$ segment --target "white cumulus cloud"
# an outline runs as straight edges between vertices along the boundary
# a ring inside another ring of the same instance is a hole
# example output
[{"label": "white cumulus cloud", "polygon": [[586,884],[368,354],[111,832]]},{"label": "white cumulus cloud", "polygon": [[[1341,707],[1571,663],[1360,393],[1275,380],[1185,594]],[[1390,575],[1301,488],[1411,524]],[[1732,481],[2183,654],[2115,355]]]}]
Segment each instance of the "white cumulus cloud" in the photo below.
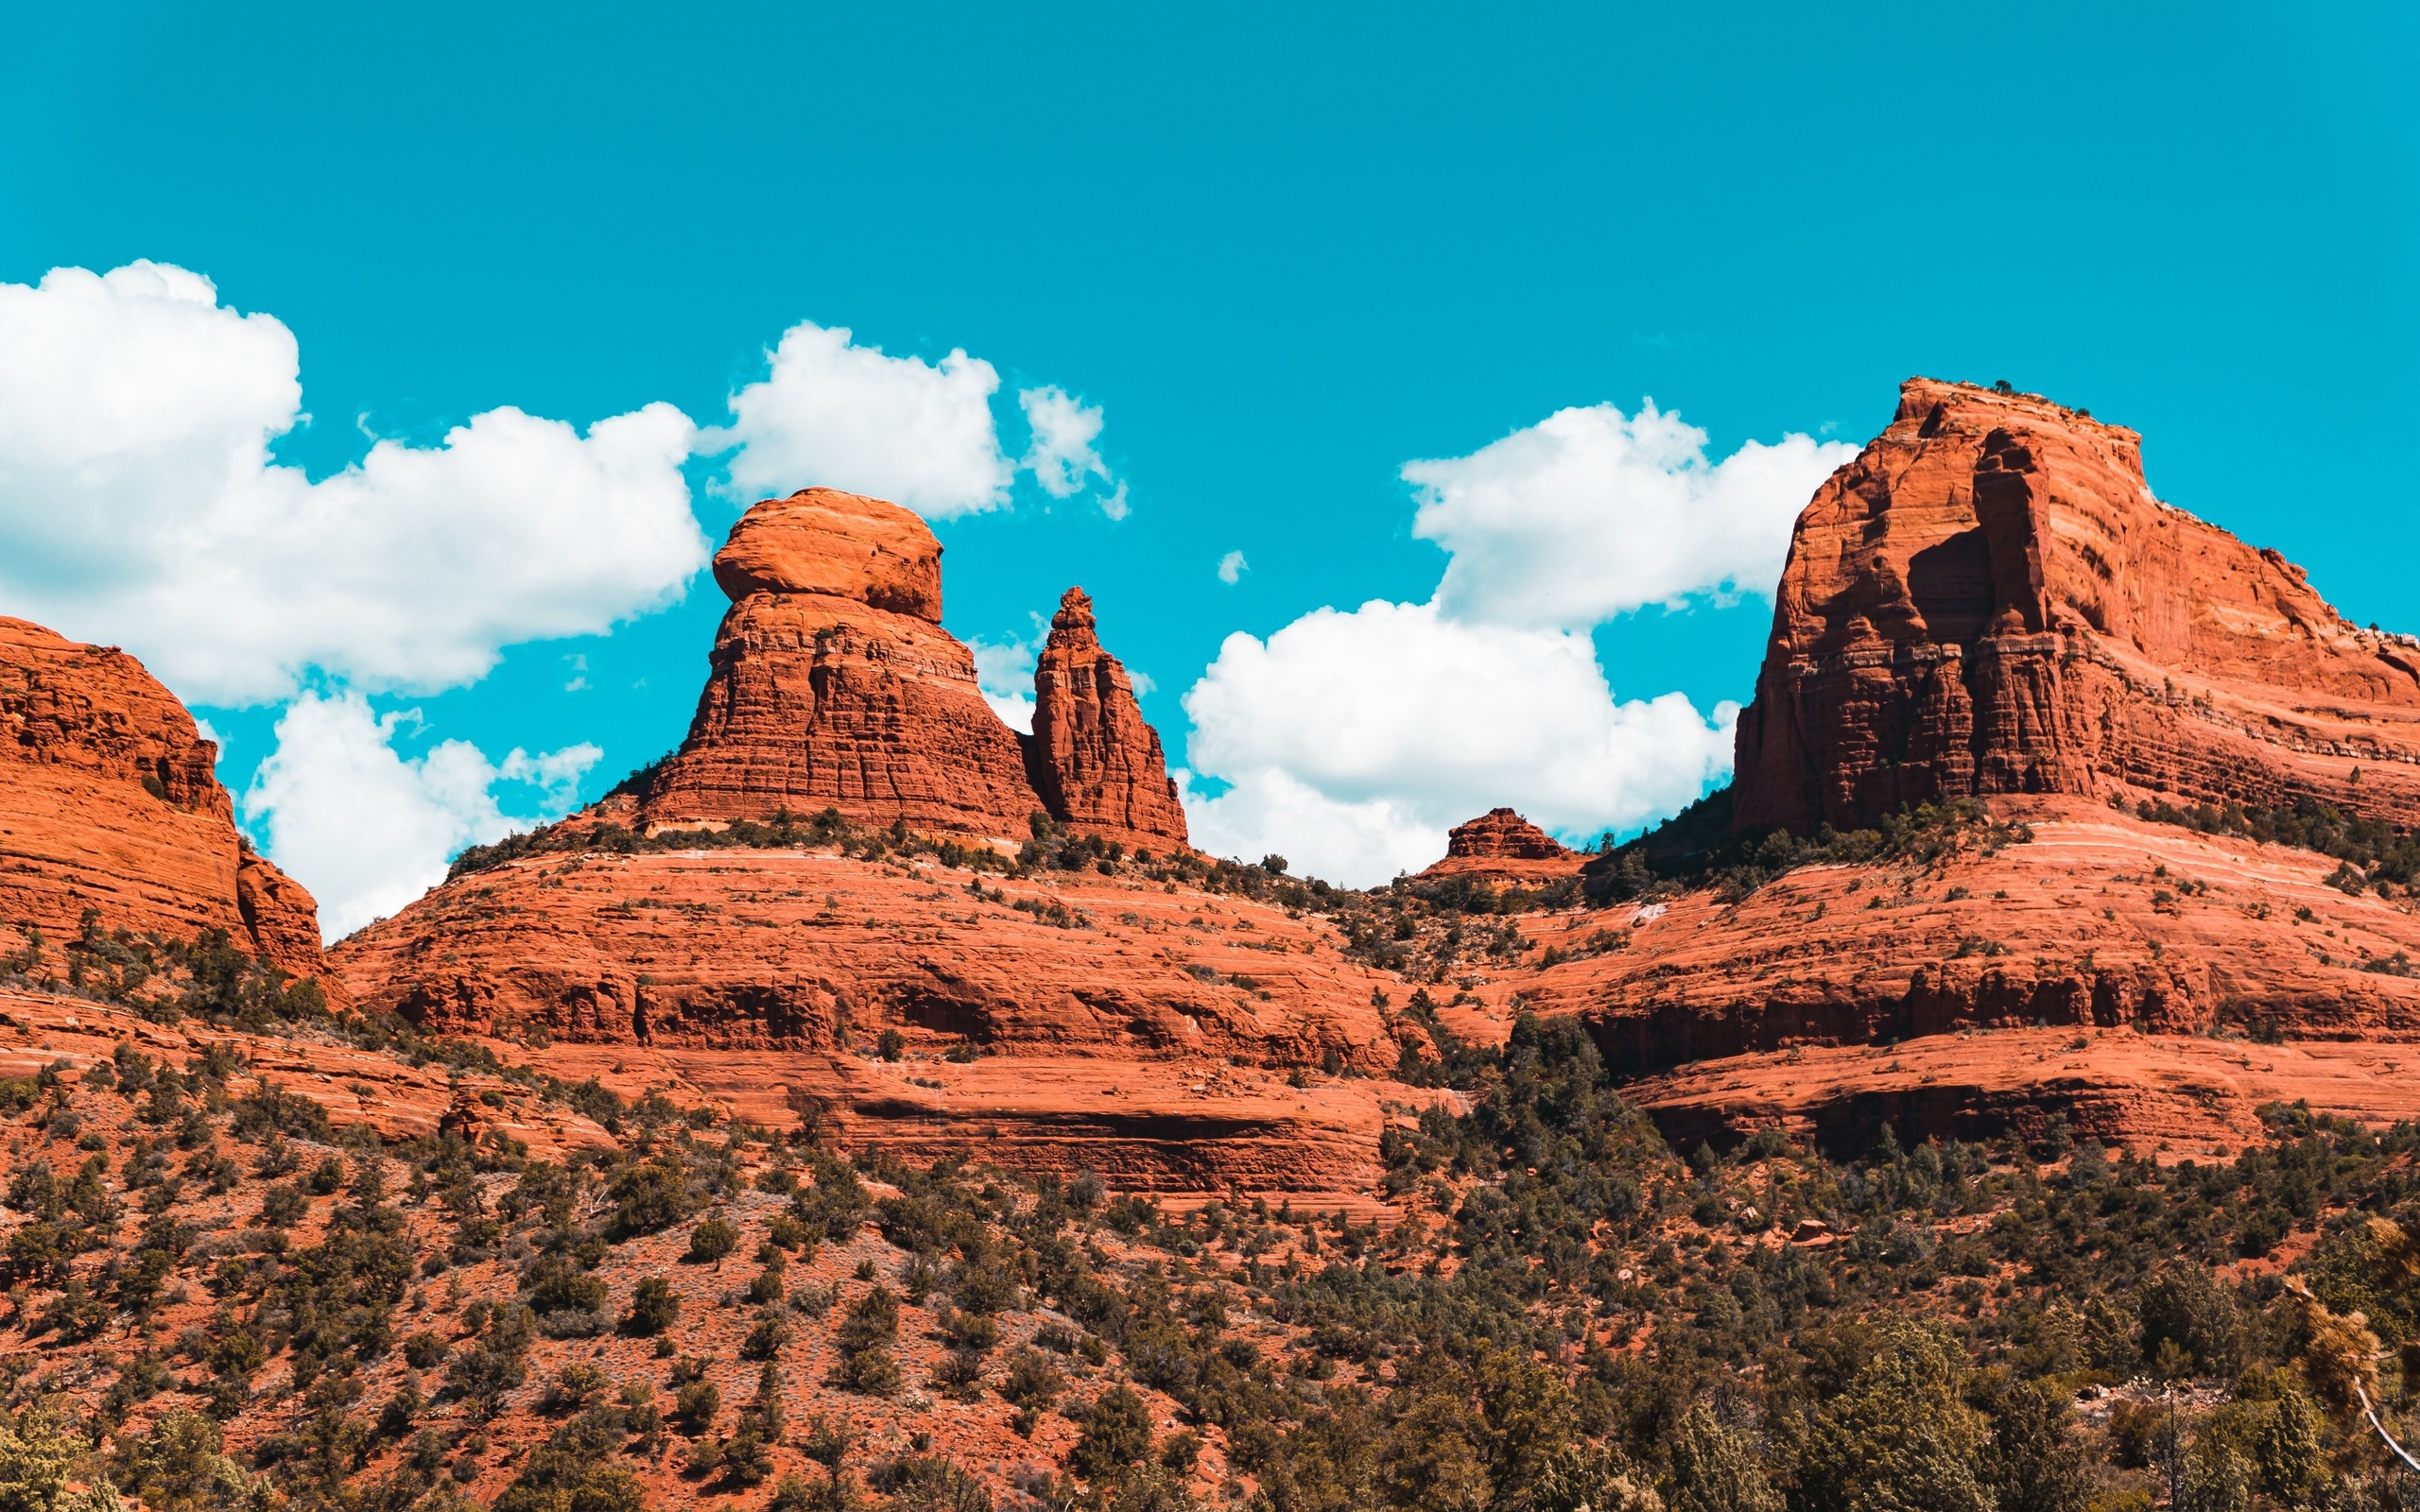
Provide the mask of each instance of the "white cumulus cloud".
[{"label": "white cumulus cloud", "polygon": [[[266,824],[271,859],[309,885],[318,900],[322,936],[331,941],[406,905],[443,878],[451,857],[463,849],[558,816],[576,806],[578,782],[602,753],[587,742],[533,757],[516,747],[498,765],[466,741],[445,740],[418,757],[406,757],[394,747],[397,734],[418,722],[417,710],[376,715],[361,694],[343,690],[328,696],[306,691],[292,702],[276,725],[277,747],[258,767],[243,800],[246,818]],[[497,788],[516,784],[535,800],[532,817],[509,817],[498,800]]]},{"label": "white cumulus cloud", "polygon": [[1239,549],[1229,551],[1222,556],[1217,566],[1216,575],[1222,583],[1232,586],[1238,583],[1243,573],[1249,569],[1249,564],[1243,552]]},{"label": "white cumulus cloud", "polygon": [[995,508],[1008,503],[1013,471],[1002,452],[990,403],[1000,383],[992,364],[955,349],[934,366],[916,356],[891,357],[873,347],[854,345],[850,329],[802,322],[786,331],[769,356],[769,376],[731,396],[732,425],[708,435],[706,446],[738,448],[729,467],[729,490],[744,498],[784,495],[810,486],[832,487],[890,500],[932,519]]},{"label": "white cumulus cloud", "polygon": [[275,318],[223,307],[208,279],[174,266],[140,262],[105,273],[56,268],[36,286],[0,284],[0,609],[78,637],[126,645],[186,699],[237,706],[286,697],[313,667],[366,689],[429,691],[476,680],[512,643],[595,632],[674,600],[707,555],[681,471],[694,430],[678,409],[660,404],[596,422],[587,432],[507,406],[476,416],[428,449],[379,440],[362,461],[319,482],[270,459],[269,443],[302,421],[298,344]]},{"label": "white cumulus cloud", "polygon": [[1035,708],[1033,681],[1042,637],[1047,633],[1037,618],[1036,640],[994,642],[978,638],[968,642],[977,668],[979,694],[1001,719],[1019,732],[1030,733]]},{"label": "white cumulus cloud", "polygon": [[[1438,587],[1426,603],[1369,602],[1353,610],[1321,608],[1267,637],[1233,634],[1183,702],[1192,722],[1184,796],[1196,845],[1221,855],[1286,854],[1299,868],[1354,885],[1374,884],[1442,856],[1450,826],[1503,803],[1572,840],[1635,827],[1682,807],[1730,773],[1736,703],[1703,712],[1679,692],[1617,701],[1588,631],[1641,606],[1745,591],[1766,593],[1778,576],[1793,519],[1819,483],[1855,449],[1794,435],[1710,462],[1704,433],[1649,404],[1631,419],[1610,405],[1565,410],[1465,457],[1408,463],[1402,476],[1416,489],[1415,532],[1451,553]],[[1231,552],[1219,576],[1232,584],[1245,565]]]},{"label": "white cumulus cloud", "polygon": [[1070,498],[1096,476],[1107,483],[1113,476],[1095,445],[1103,430],[1104,415],[1100,406],[1089,406],[1055,386],[1023,389],[1017,397],[1032,436],[1020,466],[1032,472],[1039,485],[1054,498]]},{"label": "white cumulus cloud", "polygon": [[1751,441],[1717,464],[1706,458],[1707,433],[1648,403],[1629,419],[1611,404],[1564,410],[1464,457],[1409,462],[1401,475],[1418,490],[1414,535],[1436,541],[1453,555],[1435,596],[1452,617],[1491,623],[1587,627],[1650,604],[1677,604],[1696,594],[1768,591],[1779,578],[1795,518],[1823,480],[1856,455],[1856,446],[1791,434],[1773,446]]},{"label": "white cumulus cloud", "polygon": [[1183,703],[1194,726],[1188,754],[1195,769],[1233,784],[1216,799],[1187,792],[1196,844],[1216,853],[1253,856],[1275,850],[1316,875],[1366,885],[1437,859],[1452,824],[1507,801],[1547,829],[1568,833],[1632,827],[1685,804],[1728,769],[1736,705],[1725,703],[1704,717],[1680,694],[1616,703],[1585,633],[1473,624],[1448,619],[1435,605],[1374,601],[1351,611],[1317,610],[1263,640],[1233,634]]},{"label": "white cumulus cloud", "polygon": [[1055,499],[1072,498],[1096,479],[1113,488],[1097,501],[1112,520],[1128,514],[1127,490],[1098,451],[1105,412],[1053,385],[1021,389],[1016,398],[1031,437],[1027,449],[1013,463],[1003,449],[993,402],[1001,381],[992,363],[956,348],[936,364],[855,343],[851,330],[805,321],[789,328],[768,354],[768,375],[730,397],[731,425],[700,433],[701,450],[733,453],[720,490],[744,503],[820,485],[894,501],[932,520],[1005,507],[1020,470]]}]

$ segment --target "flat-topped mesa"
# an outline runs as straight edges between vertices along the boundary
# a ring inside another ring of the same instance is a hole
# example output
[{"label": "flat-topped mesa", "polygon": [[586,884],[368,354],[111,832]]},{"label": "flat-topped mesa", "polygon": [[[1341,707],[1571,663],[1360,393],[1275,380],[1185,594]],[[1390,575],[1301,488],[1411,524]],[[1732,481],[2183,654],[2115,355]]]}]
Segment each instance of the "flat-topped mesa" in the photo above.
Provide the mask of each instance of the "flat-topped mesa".
[{"label": "flat-topped mesa", "polygon": [[2179,799],[2277,807],[2308,798],[2407,824],[2420,819],[2420,641],[2359,628],[2339,617],[2290,562],[2158,501],[2144,482],[2138,434],[2032,395],[1911,378],[1891,426],[1821,487],[1796,524],[1754,699],[1737,722],[1735,816],[1740,829],[1867,826],[1904,804],[1969,795],[2168,793]]},{"label": "flat-topped mesa", "polygon": [[1080,587],[1070,587],[1063,595],[1037,665],[1032,739],[1028,747],[1029,776],[1048,813],[1073,827],[1134,841],[1187,843],[1185,818],[1156,731],[1144,720],[1128,672],[1098,642],[1090,598]]},{"label": "flat-topped mesa", "polygon": [[86,909],[97,910],[100,926],[185,940],[206,928],[224,929],[240,945],[300,976],[324,977],[314,902],[307,892],[245,846],[233,824],[231,798],[214,775],[216,747],[175,696],[123,650],[78,644],[24,620],[0,617],[0,954],[23,948],[19,933],[30,925],[57,945],[77,936]]},{"label": "flat-topped mesa", "polygon": [[752,506],[715,559],[716,580],[734,600],[717,631],[709,676],[684,743],[645,782],[640,818],[650,827],[704,820],[766,819],[784,810],[804,815],[832,808],[855,821],[1022,837],[1037,807],[1017,739],[981,698],[971,651],[939,627],[941,545],[919,516],[895,505],[821,488]]}]

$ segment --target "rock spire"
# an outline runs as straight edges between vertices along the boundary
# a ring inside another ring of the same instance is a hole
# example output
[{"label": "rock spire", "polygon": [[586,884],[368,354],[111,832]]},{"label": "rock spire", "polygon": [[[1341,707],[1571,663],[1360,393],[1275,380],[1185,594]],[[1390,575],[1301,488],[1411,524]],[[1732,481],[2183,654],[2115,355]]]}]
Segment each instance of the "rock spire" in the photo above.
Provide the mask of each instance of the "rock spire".
[{"label": "rock spire", "polygon": [[1118,833],[1144,841],[1185,843],[1186,824],[1157,733],[1143,718],[1129,674],[1098,640],[1091,600],[1081,587],[1070,587],[1063,595],[1036,669],[1034,715],[1029,767],[1034,785],[1049,813],[1074,827]]}]

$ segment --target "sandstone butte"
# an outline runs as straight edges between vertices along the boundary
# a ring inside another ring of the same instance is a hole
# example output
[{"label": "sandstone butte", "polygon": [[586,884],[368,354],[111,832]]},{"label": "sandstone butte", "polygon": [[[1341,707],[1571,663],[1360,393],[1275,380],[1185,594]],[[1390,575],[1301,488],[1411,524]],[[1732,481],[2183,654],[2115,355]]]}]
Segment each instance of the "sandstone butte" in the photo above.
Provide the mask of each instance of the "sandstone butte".
[{"label": "sandstone butte", "polygon": [[2298,567],[2156,499],[2144,479],[2138,434],[2037,397],[1916,378],[1904,385],[1892,425],[1820,489],[1796,524],[1754,698],[1737,721],[1735,819],[1741,828],[1852,829],[1908,804],[1941,797],[2014,794],[2100,796],[2128,787],[2277,808],[2308,797],[2407,824],[2420,818],[2420,640],[2352,626],[2318,595]]},{"label": "sandstone butte", "polygon": [[[929,1157],[979,1143],[994,1158],[1030,1168],[1091,1168],[1140,1189],[1360,1192],[1375,1179],[1383,1084],[1352,1080],[1288,1086],[1289,1067],[1392,1069],[1401,1053],[1373,1002],[1387,978],[1345,959],[1332,929],[1275,907],[1088,872],[969,891],[967,874],[923,861],[867,862],[821,850],[723,850],[529,857],[453,882],[338,947],[339,969],[368,1006],[391,1009],[434,1031],[545,1038],[550,1070],[638,1095],[666,1087],[765,1124],[786,1124],[813,1104],[847,1136]],[[833,808],[858,824],[1023,838],[1034,813],[1051,814],[1074,832],[1165,851],[1184,844],[1184,821],[1156,733],[1143,721],[1126,672],[1098,644],[1088,596],[1067,593],[1037,666],[1035,734],[1026,748],[978,696],[971,654],[940,627],[939,543],[916,516],[882,502],[818,489],[752,508],[716,558],[717,579],[732,597],[690,736],[630,798],[611,799],[566,829],[626,816],[650,831]],[[894,1064],[873,1055],[884,1029],[903,1035],[909,1057]]]},{"label": "sandstone butte", "polygon": [[1182,846],[1186,834],[1157,736],[1143,720],[1128,676],[1094,637],[1089,600],[1077,589],[1063,601],[1038,670],[1036,735],[1021,738],[981,698],[971,651],[942,628],[941,545],[921,519],[896,505],[822,488],[752,506],[714,559],[715,579],[733,602],[717,631],[709,678],[683,745],[639,782],[639,820],[653,829],[837,810],[851,821],[1022,839],[1037,813],[1126,842]]},{"label": "sandstone butte", "polygon": [[1422,871],[1423,878],[1465,877],[1519,884],[1543,882],[1576,875],[1586,857],[1566,848],[1510,807],[1497,807],[1449,831],[1447,855]]},{"label": "sandstone butte", "polygon": [[97,911],[99,926],[184,940],[214,927],[297,976],[324,977],[314,901],[305,890],[240,841],[229,794],[215,779],[216,743],[202,737],[189,713],[130,656],[118,649],[76,644],[26,621],[0,617],[0,926],[19,933],[38,930],[55,946],[78,935],[86,909]]},{"label": "sandstone butte", "polygon": [[[1804,868],[1734,903],[1699,891],[1606,930],[1595,918],[1545,939],[1576,955],[1522,984],[1526,1003],[1583,1014],[1608,1057],[1677,1128],[1743,1127],[1767,1117],[1868,1131],[1892,1116],[1903,1126],[1979,1128],[2058,1111],[2097,1131],[2211,1140],[2247,1134],[2259,1098],[2308,1096],[2315,1107],[2376,1116],[2420,1114],[2413,1054],[2379,1048],[2420,1042],[2419,925],[2411,903],[2325,885],[2337,863],[2314,852],[2204,835],[2133,816],[2144,798],[2277,807],[2308,799],[2407,827],[2420,815],[2420,643],[2346,624],[2290,563],[2156,500],[2144,481],[2136,435],[2037,397],[1919,379],[1906,384],[1892,425],[1819,490],[1797,523],[1754,700],[1738,721],[1734,828],[1850,829],[1928,799],[1989,796],[1996,816],[2031,822],[2032,840],[1912,864]],[[2291,1043],[2272,1048],[2207,1037],[2250,1031]]]}]

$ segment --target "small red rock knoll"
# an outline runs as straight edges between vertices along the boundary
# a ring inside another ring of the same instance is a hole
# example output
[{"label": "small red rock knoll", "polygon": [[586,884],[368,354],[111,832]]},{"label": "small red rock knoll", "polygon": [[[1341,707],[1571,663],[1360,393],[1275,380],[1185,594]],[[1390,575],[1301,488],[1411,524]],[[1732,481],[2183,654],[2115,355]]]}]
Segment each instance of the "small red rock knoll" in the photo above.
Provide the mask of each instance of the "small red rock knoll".
[{"label": "small red rock knoll", "polygon": [[1037,666],[1030,773],[1047,811],[1070,825],[1146,842],[1185,843],[1187,831],[1174,782],[1167,777],[1161,739],[1143,718],[1125,667],[1098,643],[1090,597],[1078,586],[1064,593]]},{"label": "small red rock knoll", "polygon": [[103,926],[184,938],[216,926],[297,975],[322,975],[315,903],[306,891],[242,846],[233,821],[231,799],[213,775],[216,750],[178,700],[122,650],[77,644],[23,620],[0,618],[0,923],[37,927],[54,942],[77,935],[85,909],[97,909]]},{"label": "small red rock knoll", "polygon": [[2420,640],[2360,629],[2334,612],[2292,564],[2155,499],[2145,483],[2137,434],[2036,397],[1915,378],[1904,386],[1893,423],[1820,490],[1798,521],[1755,696],[1737,723],[1736,822],[1741,827],[1856,828],[1905,804],[1940,797],[2015,793],[2102,794],[2125,783],[2196,798],[2276,807],[2306,796],[2411,823],[2420,807]]},{"label": "small red rock knoll", "polygon": [[1447,856],[1425,869],[1423,875],[1433,877],[1466,875],[1507,881],[1539,881],[1576,873],[1584,859],[1509,807],[1497,807],[1449,831]]}]

